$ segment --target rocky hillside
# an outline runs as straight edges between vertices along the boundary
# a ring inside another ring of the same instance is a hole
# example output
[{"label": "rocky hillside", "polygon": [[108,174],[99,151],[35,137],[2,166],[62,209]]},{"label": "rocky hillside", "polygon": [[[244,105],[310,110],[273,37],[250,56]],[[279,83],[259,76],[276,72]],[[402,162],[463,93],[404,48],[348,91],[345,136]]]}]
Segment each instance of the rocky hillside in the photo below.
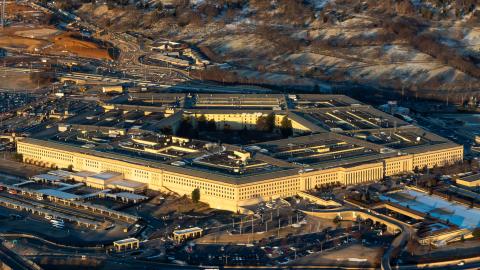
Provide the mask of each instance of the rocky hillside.
[{"label": "rocky hillside", "polygon": [[79,16],[116,31],[132,31],[141,33],[152,39],[163,38],[185,41],[195,45],[216,62],[227,62],[233,71],[228,74],[215,69],[203,74],[203,78],[273,84],[303,85],[319,88],[338,83],[353,84],[420,97],[463,99],[479,94],[480,84],[480,8],[476,0],[311,0],[210,0],[130,1],[124,0],[98,3],[60,2],[64,7],[74,9]]}]

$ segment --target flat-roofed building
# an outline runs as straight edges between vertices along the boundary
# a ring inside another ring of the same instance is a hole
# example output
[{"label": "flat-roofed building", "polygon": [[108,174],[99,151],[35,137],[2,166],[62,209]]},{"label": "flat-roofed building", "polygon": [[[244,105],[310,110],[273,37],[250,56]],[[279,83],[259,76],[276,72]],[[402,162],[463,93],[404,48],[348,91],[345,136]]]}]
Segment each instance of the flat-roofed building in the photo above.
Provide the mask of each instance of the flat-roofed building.
[{"label": "flat-roofed building", "polygon": [[139,193],[144,191],[147,189],[148,185],[145,183],[135,181],[120,179],[122,180],[116,180],[111,182],[107,184],[106,188],[111,189],[116,189],[126,191],[133,193]]},{"label": "flat-roofed building", "polygon": [[107,188],[108,185],[115,181],[122,180],[124,176],[120,173],[116,172],[102,172],[97,174],[91,175],[86,177],[85,181],[86,185],[94,188],[103,189]]},{"label": "flat-roofed building", "polygon": [[140,246],[140,241],[136,238],[126,238],[128,239],[124,239],[116,241],[113,242],[114,248],[117,252],[121,252],[122,251],[138,249]]},{"label": "flat-roofed building", "polygon": [[169,56],[161,53],[156,53],[158,54],[149,55],[149,59],[150,57],[151,59],[163,62],[176,66],[182,67],[186,67],[190,66],[190,61],[183,59]]},{"label": "flat-roofed building", "polygon": [[480,185],[480,173],[476,173],[476,174],[471,175],[458,178],[456,181],[457,184],[460,185],[467,187],[479,187]]},{"label": "flat-roofed building", "polygon": [[[452,164],[463,160],[463,147],[441,137],[404,122],[344,96],[329,95],[325,97],[302,95],[297,100],[302,100],[305,107],[311,97],[314,108],[279,110],[232,109],[227,111],[213,107],[208,109],[179,109],[157,122],[168,122],[165,126],[173,127],[186,117],[199,117],[203,114],[207,120],[214,119],[217,125],[231,124],[234,129],[254,128],[259,117],[274,113],[276,125],[281,123],[283,117],[288,117],[294,130],[294,137],[242,146],[185,138],[138,129],[122,137],[88,137],[86,132],[70,134],[66,131],[48,139],[25,138],[17,141],[17,152],[21,154],[24,162],[62,168],[71,168],[76,172],[71,177],[98,188],[112,188],[135,192],[145,189],[176,192],[180,195],[191,195],[193,190],[200,189],[200,200],[215,208],[241,212],[243,207],[263,201],[295,195],[300,191],[307,191],[321,185],[336,183],[343,185],[353,185],[377,181],[387,176],[396,175],[420,169]],[[122,117],[126,113],[113,109],[92,123],[105,125],[105,119]],[[138,107],[132,117],[147,117],[148,114],[137,113]],[[146,108],[152,113],[157,107]],[[255,95],[244,98],[254,100]]]},{"label": "flat-roofed building", "polygon": [[37,192],[46,196],[52,198],[52,200],[59,200],[57,199],[68,201],[78,200],[82,197],[77,195],[65,192],[59,190],[51,189],[40,189],[42,190],[38,190]]},{"label": "flat-roofed building", "polygon": [[179,230],[175,230],[173,233],[173,236],[174,240],[178,243],[188,239],[196,238],[201,237],[203,233],[203,229],[202,229],[198,227],[193,227],[191,228]]},{"label": "flat-roofed building", "polygon": [[105,93],[123,93],[124,90],[122,85],[111,85],[109,86],[102,86],[102,92]]},{"label": "flat-roofed building", "polygon": [[195,100],[195,108],[221,108],[225,107],[230,108],[240,108],[249,109],[256,108],[260,109],[263,108],[274,109],[272,108],[280,109],[285,106],[286,102],[285,100],[285,96],[280,94],[197,94]]}]

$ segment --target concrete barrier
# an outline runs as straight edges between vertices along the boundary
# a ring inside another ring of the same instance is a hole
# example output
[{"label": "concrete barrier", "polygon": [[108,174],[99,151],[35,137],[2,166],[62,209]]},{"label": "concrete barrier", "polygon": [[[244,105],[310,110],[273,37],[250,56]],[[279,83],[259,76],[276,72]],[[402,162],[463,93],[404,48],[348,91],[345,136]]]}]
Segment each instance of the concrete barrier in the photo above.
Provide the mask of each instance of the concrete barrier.
[{"label": "concrete barrier", "polygon": [[395,269],[397,269],[406,270],[424,268],[439,267],[449,267],[456,266],[460,263],[462,262],[466,264],[469,263],[476,263],[480,262],[480,256],[476,256],[476,257],[467,258],[463,259],[456,259],[444,261],[437,262],[423,263],[412,265],[400,266]]},{"label": "concrete barrier", "polygon": [[387,231],[394,234],[401,232],[402,228],[396,224],[388,220],[383,218],[383,216],[376,214],[372,212],[351,210],[345,210],[341,210],[325,211],[319,212],[303,211],[305,214],[322,218],[329,219],[333,219],[337,216],[343,220],[355,221],[359,218],[364,220],[366,219],[370,219],[374,222],[378,222],[387,226]]}]

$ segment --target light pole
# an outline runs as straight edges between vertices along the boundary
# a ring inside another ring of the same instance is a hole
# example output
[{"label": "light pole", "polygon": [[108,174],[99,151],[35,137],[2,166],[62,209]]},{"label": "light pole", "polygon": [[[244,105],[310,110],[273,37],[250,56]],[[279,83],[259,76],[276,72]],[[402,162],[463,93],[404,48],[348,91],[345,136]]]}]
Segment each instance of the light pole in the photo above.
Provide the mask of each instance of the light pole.
[{"label": "light pole", "polygon": [[279,218],[278,223],[277,237],[280,238],[280,235],[279,237],[280,233],[281,220]]},{"label": "light pole", "polygon": [[253,216],[252,214],[251,220],[252,232],[251,230],[252,236],[252,241],[253,241],[254,227],[254,221]]},{"label": "light pole", "polygon": [[2,6],[1,17],[1,27],[4,28],[5,20],[5,4],[6,6],[5,0],[3,0]]},{"label": "light pole", "polygon": [[242,228],[243,222],[243,218],[241,218],[240,223],[240,234],[242,234]]}]

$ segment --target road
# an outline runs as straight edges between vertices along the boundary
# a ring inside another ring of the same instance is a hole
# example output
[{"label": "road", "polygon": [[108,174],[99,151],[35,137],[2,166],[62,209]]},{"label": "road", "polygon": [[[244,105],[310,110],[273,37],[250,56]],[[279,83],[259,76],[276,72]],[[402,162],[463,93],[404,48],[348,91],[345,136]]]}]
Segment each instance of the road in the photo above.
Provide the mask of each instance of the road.
[{"label": "road", "polygon": [[[150,86],[164,88],[169,91],[173,91],[210,92],[233,93],[268,93],[272,90],[255,87],[243,86],[235,87],[218,85],[208,84],[197,82],[193,82],[174,84],[159,83],[148,80],[133,78],[124,78],[109,76],[88,73],[74,72],[57,72],[56,74],[60,77],[73,80],[81,80],[95,82],[99,82],[107,84],[133,84],[143,86]],[[0,67],[0,73],[5,71],[9,72],[30,73],[39,72],[40,70],[36,69],[24,68]]]},{"label": "road", "polygon": [[3,243],[0,243],[0,261],[4,262],[6,264],[11,268],[15,270],[41,270],[42,268],[30,261],[23,258],[14,252],[10,250],[3,245]]},{"label": "road", "polygon": [[[78,79],[84,79],[90,76],[89,80],[94,80],[106,83],[130,83],[142,86],[150,86],[168,88],[173,91],[206,92],[252,93],[268,93],[272,91],[264,88],[244,86],[238,87],[233,87],[214,84],[193,80],[188,71],[170,66],[165,67],[150,65],[145,65],[142,60],[145,56],[150,54],[151,52],[140,46],[134,36],[127,33],[106,32],[105,29],[100,29],[95,25],[70,14],[66,14],[51,4],[44,6],[40,6],[33,3],[33,1],[27,1],[35,8],[47,12],[56,14],[64,18],[77,24],[93,33],[98,33],[102,32],[102,36],[96,35],[99,40],[113,44],[115,44],[120,51],[120,57],[113,63],[103,62],[115,68],[120,72],[137,77],[129,79],[118,77],[104,76],[93,74],[57,73],[67,78]],[[71,57],[77,62],[88,61],[79,57]],[[90,61],[95,61],[99,64],[97,60],[87,60]],[[169,82],[177,82],[173,84]]]},{"label": "road", "polygon": [[[148,270],[155,269],[189,270],[198,269],[205,269],[204,267],[194,266],[162,263],[152,261],[136,260],[133,258],[126,258],[108,257],[108,258],[104,255],[95,256],[87,255],[86,260],[89,258],[102,260],[105,269],[120,269],[127,270],[131,269],[140,270],[144,269]],[[72,255],[41,255],[29,256],[30,259],[34,260],[38,260],[44,258],[60,260],[62,259],[66,260],[79,259],[83,258],[81,254],[77,255],[70,254]]]},{"label": "road", "polygon": [[374,216],[380,219],[384,220],[401,228],[401,232],[392,242],[382,257],[381,262],[381,270],[392,270],[391,263],[391,258],[404,248],[413,233],[412,229],[398,221],[387,216],[369,210],[357,208],[348,208],[350,209],[333,210],[329,210],[317,211],[320,212],[332,212],[353,211],[365,213],[365,214]]}]

